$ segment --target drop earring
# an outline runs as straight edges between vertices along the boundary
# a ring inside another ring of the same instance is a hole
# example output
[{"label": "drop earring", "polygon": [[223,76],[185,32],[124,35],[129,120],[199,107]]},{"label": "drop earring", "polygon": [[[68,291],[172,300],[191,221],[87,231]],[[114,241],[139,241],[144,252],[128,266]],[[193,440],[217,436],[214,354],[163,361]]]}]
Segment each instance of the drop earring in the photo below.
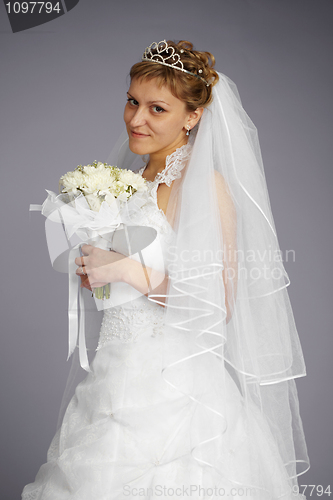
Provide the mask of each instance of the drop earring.
[{"label": "drop earring", "polygon": [[189,136],[190,134],[190,128],[187,124],[186,129],[187,129],[186,136]]}]

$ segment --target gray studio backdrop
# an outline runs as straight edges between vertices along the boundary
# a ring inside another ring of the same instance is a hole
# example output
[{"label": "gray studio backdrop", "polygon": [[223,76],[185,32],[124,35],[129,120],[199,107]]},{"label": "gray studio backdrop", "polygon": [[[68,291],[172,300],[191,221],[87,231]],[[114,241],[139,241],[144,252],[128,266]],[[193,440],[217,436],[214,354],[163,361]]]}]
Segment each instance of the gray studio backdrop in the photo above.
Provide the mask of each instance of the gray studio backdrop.
[{"label": "gray studio backdrop", "polygon": [[258,128],[273,212],[282,250],[294,250],[296,258],[284,263],[292,282],[289,291],[307,366],[307,377],[297,380],[301,411],[312,466],[299,483],[327,486],[332,479],[332,279],[331,271],[332,159],[332,38],[333,2],[329,0],[202,0],[158,2],[154,0],[133,1],[81,0],[75,8],[61,18],[29,30],[12,34],[2,2],[0,6],[1,82],[1,286],[1,467],[0,500],[18,500],[24,484],[32,481],[40,465],[45,461],[47,449],[55,431],[59,407],[70,364],[66,362],[67,336],[67,277],[51,269],[45,240],[44,219],[39,213],[28,214],[29,203],[42,203],[46,195],[45,188],[57,191],[59,177],[79,164],[106,159],[122,127],[122,112],[125,102],[129,67],[139,60],[145,47],[164,38],[192,40],[197,49],[213,51],[217,61],[216,67],[236,82],[245,108]]}]

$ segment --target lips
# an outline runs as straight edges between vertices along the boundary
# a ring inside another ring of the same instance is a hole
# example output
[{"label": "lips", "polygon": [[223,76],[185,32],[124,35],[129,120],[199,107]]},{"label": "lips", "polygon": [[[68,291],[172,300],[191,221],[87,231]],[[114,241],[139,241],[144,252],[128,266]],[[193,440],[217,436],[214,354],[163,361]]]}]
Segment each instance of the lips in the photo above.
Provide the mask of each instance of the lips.
[{"label": "lips", "polygon": [[149,137],[149,135],[148,134],[144,134],[131,130],[131,133],[132,137],[136,138],[140,138]]}]

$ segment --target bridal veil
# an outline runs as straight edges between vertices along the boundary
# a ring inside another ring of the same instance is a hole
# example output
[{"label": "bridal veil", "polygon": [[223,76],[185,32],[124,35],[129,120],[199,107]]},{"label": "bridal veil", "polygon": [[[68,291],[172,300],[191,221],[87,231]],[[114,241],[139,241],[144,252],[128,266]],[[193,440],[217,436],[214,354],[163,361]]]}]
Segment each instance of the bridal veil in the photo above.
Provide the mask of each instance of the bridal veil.
[{"label": "bridal veil", "polygon": [[[287,290],[289,279],[284,268],[270,205],[256,128],[244,110],[235,85],[227,76],[219,73],[219,80],[213,88],[213,101],[205,110],[195,130],[190,133],[193,147],[190,159],[180,178],[173,182],[166,215],[174,230],[174,243],[164,257],[169,280],[166,293],[162,296],[152,289],[148,295],[149,300],[162,303],[165,308],[164,347],[164,365],[161,375],[170,386],[186,395],[196,406],[191,428],[192,456],[200,463],[215,467],[221,462],[220,452],[232,423],[228,415],[228,403],[227,378],[232,378],[242,398],[243,411],[261,414],[267,423],[292,484],[297,485],[297,476],[305,472],[309,463],[300,413],[295,379],[307,374]],[[132,170],[143,165],[142,159],[129,151],[127,136],[123,134],[108,159],[108,163]],[[234,472],[230,464],[224,463],[224,469],[232,480]],[[155,281],[153,270],[150,282]],[[247,484],[247,476],[241,481]]]}]

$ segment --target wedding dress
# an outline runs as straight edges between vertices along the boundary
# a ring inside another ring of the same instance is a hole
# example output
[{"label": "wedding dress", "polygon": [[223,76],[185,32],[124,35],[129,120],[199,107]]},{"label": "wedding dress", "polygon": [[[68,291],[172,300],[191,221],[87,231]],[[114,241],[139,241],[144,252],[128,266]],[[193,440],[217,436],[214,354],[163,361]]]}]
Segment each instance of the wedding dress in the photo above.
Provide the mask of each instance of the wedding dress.
[{"label": "wedding dress", "polygon": [[[302,495],[292,494],[286,471],[274,439],[267,423],[256,406],[244,403],[244,399],[233,377],[226,368],[223,384],[216,380],[214,389],[217,401],[224,395],[221,405],[228,427],[215,443],[218,448],[217,459],[212,466],[196,460],[191,453],[199,430],[205,438],[207,422],[198,409],[198,403],[166,382],[161,374],[166,350],[186,351],[184,336],[179,335],[165,346],[164,329],[165,307],[142,295],[129,301],[105,310],[96,354],[91,364],[91,371],[77,387],[64,416],[63,422],[48,450],[47,461],[39,470],[35,482],[24,487],[22,500],[118,500],[126,498],[163,499],[177,498],[216,499],[228,497],[251,500],[302,499]],[[166,252],[174,240],[175,232],[157,202],[157,187],[162,182],[169,184],[179,176],[191,146],[185,145],[167,158],[166,167],[152,182],[148,180],[149,196],[148,202],[138,210],[132,221],[139,225],[155,228],[157,237],[145,253],[145,263],[155,262],[156,251]],[[211,377],[218,369],[221,360],[208,354],[200,358],[202,391],[212,383]],[[191,365],[184,364],[178,374],[186,385],[192,383]],[[112,294],[123,293],[131,293],[129,285],[113,283],[111,287]],[[196,436],[191,434],[195,422]],[[142,174],[145,167],[137,171]]]}]

